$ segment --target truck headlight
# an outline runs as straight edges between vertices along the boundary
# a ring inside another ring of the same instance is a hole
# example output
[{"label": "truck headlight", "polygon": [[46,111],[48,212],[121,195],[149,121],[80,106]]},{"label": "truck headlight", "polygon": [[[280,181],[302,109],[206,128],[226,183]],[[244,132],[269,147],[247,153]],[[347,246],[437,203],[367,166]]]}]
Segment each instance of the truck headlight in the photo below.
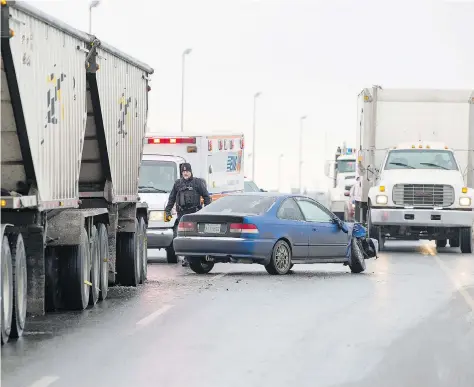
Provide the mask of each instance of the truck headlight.
[{"label": "truck headlight", "polygon": [[376,203],[378,204],[382,204],[383,205],[388,203],[388,197],[385,195],[377,195],[376,199]]},{"label": "truck headlight", "polygon": [[471,198],[467,197],[461,197],[459,200],[459,204],[462,206],[470,206],[471,204]]},{"label": "truck headlight", "polygon": [[149,220],[150,221],[157,221],[164,222],[164,218],[165,214],[164,211],[150,211]]}]

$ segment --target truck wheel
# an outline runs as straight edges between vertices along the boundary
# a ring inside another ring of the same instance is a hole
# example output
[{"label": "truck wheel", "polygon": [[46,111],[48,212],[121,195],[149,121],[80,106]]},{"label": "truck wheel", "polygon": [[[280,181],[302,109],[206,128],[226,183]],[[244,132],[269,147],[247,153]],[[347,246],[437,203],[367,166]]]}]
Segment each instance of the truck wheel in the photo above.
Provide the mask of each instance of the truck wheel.
[{"label": "truck wheel", "polygon": [[119,233],[117,237],[117,271],[118,281],[121,285],[128,286],[138,286],[140,279],[140,271],[141,267],[140,258],[140,246],[138,234],[138,220],[135,220],[135,232],[129,233]]},{"label": "truck wheel", "polygon": [[84,227],[81,231],[81,241],[79,245],[71,246],[66,246],[58,248],[58,252],[60,263],[60,270],[61,276],[60,281],[62,285],[62,293],[66,309],[74,310],[83,310],[88,306],[91,288],[90,283],[91,278],[90,255],[91,251],[87,232]]},{"label": "truck wheel", "polygon": [[273,249],[271,258],[269,264],[264,266],[267,272],[272,275],[285,275],[290,271],[291,267],[292,259],[292,255],[291,250],[288,244],[283,240],[279,240],[275,245]]},{"label": "truck wheel", "polygon": [[464,254],[471,254],[472,252],[472,228],[468,227],[470,228],[462,228],[460,234],[460,242],[461,252]]},{"label": "truck wheel", "polygon": [[383,251],[385,247],[385,238],[382,234],[381,231],[377,226],[373,225],[371,220],[370,205],[367,212],[367,224],[368,234],[369,238],[372,238],[377,240],[379,245],[379,251]]},{"label": "truck wheel", "polygon": [[47,247],[45,250],[45,295],[46,311],[49,312],[55,311],[63,307],[62,302],[62,297],[60,279],[60,260],[58,259],[57,250],[55,247]]},{"label": "truck wheel", "polygon": [[99,246],[97,229],[94,225],[91,230],[90,243],[90,268],[91,266],[90,276],[92,285],[91,286],[89,298],[89,305],[94,306],[97,302],[99,298],[101,276],[100,269],[99,250]]},{"label": "truck wheel", "polygon": [[350,269],[352,273],[356,273],[357,274],[362,272],[366,270],[366,265],[364,256],[362,248],[356,238],[352,238],[351,245],[351,258],[349,264]]},{"label": "truck wheel", "polygon": [[443,240],[436,240],[436,247],[441,248],[442,248],[446,247],[447,243],[447,240],[445,239]]},{"label": "truck wheel", "polygon": [[12,258],[13,288],[13,300],[12,321],[10,337],[17,338],[22,336],[26,321],[27,303],[27,268],[25,247],[23,238],[21,234],[13,234],[10,238],[10,245]]},{"label": "truck wheel", "polygon": [[449,244],[451,248],[456,248],[460,247],[460,240],[459,235],[457,236],[449,239]]},{"label": "truck wheel", "polygon": [[174,249],[173,244],[172,245],[166,248],[166,253],[167,263],[171,264],[172,263],[178,263],[178,257],[175,253]]},{"label": "truck wheel", "polygon": [[140,218],[139,224],[140,236],[140,260],[141,264],[140,277],[140,283],[144,283],[146,281],[147,277],[147,269],[148,265],[147,260],[147,245],[146,228],[146,224],[144,218]]},{"label": "truck wheel", "polygon": [[107,228],[105,224],[98,224],[97,228],[98,236],[99,251],[100,273],[100,285],[99,300],[105,300],[107,296],[108,292],[109,282],[109,249]]},{"label": "truck wheel", "polygon": [[12,256],[7,236],[3,236],[2,241],[1,264],[1,336],[1,345],[7,343],[10,335],[12,322],[13,288],[13,281]]},{"label": "truck wheel", "polygon": [[206,261],[204,257],[188,257],[189,266],[195,273],[200,274],[206,274],[210,272],[213,268],[214,266],[214,262],[210,262]]}]

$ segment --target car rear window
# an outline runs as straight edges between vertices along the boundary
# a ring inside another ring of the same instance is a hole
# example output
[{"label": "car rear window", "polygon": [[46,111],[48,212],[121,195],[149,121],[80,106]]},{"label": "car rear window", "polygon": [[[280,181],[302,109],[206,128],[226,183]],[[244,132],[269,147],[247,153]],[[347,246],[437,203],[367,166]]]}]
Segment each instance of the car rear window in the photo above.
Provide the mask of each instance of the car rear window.
[{"label": "car rear window", "polygon": [[226,213],[239,213],[257,215],[265,213],[272,205],[275,201],[277,197],[254,195],[229,195],[220,198],[203,208],[200,212],[217,213],[221,212]]}]

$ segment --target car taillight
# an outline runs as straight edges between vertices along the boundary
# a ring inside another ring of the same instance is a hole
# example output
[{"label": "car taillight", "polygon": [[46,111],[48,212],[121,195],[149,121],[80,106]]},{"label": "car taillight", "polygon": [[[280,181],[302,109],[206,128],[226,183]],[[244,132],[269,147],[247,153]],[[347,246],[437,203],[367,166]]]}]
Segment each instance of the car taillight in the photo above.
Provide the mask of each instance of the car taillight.
[{"label": "car taillight", "polygon": [[252,224],[235,223],[231,223],[230,225],[229,232],[234,233],[255,234],[258,233],[258,229],[256,225]]},{"label": "car taillight", "polygon": [[178,226],[178,231],[185,232],[192,232],[196,230],[196,223],[192,222],[180,222]]}]

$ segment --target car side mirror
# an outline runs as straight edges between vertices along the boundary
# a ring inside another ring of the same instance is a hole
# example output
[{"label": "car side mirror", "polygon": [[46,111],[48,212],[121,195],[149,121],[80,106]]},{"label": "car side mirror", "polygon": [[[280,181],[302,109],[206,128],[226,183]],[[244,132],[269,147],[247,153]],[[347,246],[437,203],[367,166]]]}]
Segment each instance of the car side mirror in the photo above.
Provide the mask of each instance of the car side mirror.
[{"label": "car side mirror", "polygon": [[344,233],[348,233],[348,229],[346,223],[339,219],[340,218],[335,217],[334,219],[333,217],[333,222],[338,225],[338,226]]}]

